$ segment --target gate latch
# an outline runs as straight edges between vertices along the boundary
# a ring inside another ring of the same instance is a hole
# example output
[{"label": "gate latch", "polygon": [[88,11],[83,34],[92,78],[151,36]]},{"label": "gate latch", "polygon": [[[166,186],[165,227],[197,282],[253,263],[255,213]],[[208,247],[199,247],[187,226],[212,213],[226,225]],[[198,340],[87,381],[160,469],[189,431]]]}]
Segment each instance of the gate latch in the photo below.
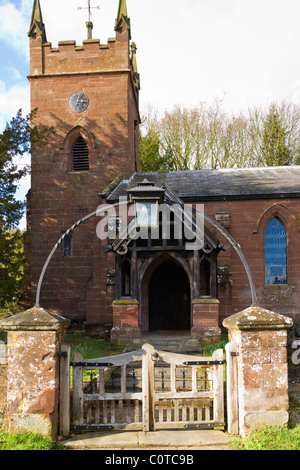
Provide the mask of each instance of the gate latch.
[{"label": "gate latch", "polygon": [[155,353],[153,353],[151,357],[152,361],[154,361],[154,362],[159,360],[159,355],[156,351]]}]

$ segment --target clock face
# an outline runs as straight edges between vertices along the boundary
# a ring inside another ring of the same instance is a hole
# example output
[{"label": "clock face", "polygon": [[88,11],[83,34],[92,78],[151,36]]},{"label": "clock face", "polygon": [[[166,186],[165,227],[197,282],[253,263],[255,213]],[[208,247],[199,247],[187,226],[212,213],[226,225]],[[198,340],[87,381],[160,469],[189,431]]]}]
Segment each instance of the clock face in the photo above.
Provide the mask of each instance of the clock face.
[{"label": "clock face", "polygon": [[82,92],[75,92],[70,96],[68,101],[70,109],[75,112],[79,113],[84,111],[85,110],[86,110],[89,105],[89,100],[87,95]]}]

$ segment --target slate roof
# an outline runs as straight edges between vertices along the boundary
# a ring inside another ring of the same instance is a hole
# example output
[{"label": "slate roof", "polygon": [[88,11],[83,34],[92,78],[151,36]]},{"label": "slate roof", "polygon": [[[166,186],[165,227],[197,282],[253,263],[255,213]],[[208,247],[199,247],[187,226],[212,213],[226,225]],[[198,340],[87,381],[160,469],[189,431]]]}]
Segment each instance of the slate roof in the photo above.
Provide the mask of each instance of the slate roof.
[{"label": "slate roof", "polygon": [[134,187],[145,178],[159,186],[165,182],[176,194],[180,198],[184,201],[216,200],[235,199],[250,199],[274,197],[300,197],[300,166],[288,166],[284,167],[273,167],[241,169],[202,170],[170,172],[136,173],[128,180],[123,180],[109,196],[107,201],[111,202],[115,201],[121,196],[126,196],[127,189]]}]

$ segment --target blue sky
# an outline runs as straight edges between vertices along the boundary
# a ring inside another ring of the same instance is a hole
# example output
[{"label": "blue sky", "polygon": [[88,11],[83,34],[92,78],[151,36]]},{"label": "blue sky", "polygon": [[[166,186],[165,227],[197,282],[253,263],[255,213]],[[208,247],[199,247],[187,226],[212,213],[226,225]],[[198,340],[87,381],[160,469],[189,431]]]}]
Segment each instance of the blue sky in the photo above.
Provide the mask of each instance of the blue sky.
[{"label": "blue sky", "polygon": [[[298,53],[300,42],[300,0],[183,0],[127,0],[128,14],[131,19],[132,39],[138,46],[138,65],[141,76],[141,113],[150,104],[162,111],[176,104],[196,105],[201,101],[212,102],[216,97],[222,98],[225,109],[236,113],[250,106],[266,106],[273,100],[278,102],[284,99],[300,103],[300,62]],[[30,22],[33,0],[0,0],[0,132],[7,122],[21,107],[26,114],[30,110],[28,73],[29,69],[28,39],[27,34]],[[80,45],[86,34],[85,25],[87,13],[77,7],[87,5],[87,0],[40,0],[48,39],[55,48],[59,40],[75,39]],[[118,0],[92,0],[92,6],[100,6],[101,10],[93,9],[94,37],[106,43],[108,37],[114,37],[114,22],[117,12]],[[29,182],[27,178],[20,190],[20,198],[28,190]]]},{"label": "blue sky", "polygon": [[12,1],[0,0],[0,98],[0,129],[2,129],[6,121],[10,119],[17,112],[19,108],[24,108],[28,113],[29,107],[28,92],[29,86],[26,76],[28,74],[29,66],[28,41],[26,35],[26,30],[30,21],[30,16],[31,0],[27,1],[16,0]]}]

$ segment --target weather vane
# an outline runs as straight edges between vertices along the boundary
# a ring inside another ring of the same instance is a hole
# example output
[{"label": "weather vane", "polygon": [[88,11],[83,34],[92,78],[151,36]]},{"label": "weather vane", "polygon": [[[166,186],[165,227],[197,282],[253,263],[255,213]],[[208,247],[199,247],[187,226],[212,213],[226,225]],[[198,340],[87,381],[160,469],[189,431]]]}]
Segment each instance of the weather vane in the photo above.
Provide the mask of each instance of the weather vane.
[{"label": "weather vane", "polygon": [[91,6],[91,0],[87,0],[88,4],[88,6],[86,7],[78,7],[78,10],[88,9],[88,14],[89,18],[87,23],[86,21],[86,24],[88,32],[88,39],[92,39],[92,35],[93,23],[91,22],[92,12],[91,10],[94,9],[100,9],[100,7],[99,5],[94,7]]}]

